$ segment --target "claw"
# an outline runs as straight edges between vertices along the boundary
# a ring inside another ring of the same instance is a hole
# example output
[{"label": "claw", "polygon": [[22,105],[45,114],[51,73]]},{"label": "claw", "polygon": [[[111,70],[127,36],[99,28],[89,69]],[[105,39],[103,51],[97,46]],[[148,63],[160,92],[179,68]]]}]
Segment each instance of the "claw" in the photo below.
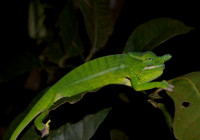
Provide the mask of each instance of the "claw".
[{"label": "claw", "polygon": [[47,136],[49,134],[49,130],[47,126],[44,124],[44,129],[40,131],[42,133],[41,137],[43,138]]},{"label": "claw", "polygon": [[174,86],[170,84],[166,83],[168,84],[168,87],[164,88],[166,91],[173,92],[173,90]]},{"label": "claw", "polygon": [[40,131],[42,133],[41,137],[43,138],[47,136],[48,134],[49,136],[49,127],[50,119],[46,124],[42,124],[44,125],[44,129]]}]

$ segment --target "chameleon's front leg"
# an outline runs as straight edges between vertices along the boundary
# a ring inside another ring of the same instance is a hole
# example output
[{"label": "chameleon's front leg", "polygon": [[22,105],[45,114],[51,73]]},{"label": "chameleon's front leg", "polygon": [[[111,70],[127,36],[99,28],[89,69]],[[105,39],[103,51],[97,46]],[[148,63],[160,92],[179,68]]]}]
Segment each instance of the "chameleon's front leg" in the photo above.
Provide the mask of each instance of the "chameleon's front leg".
[{"label": "chameleon's front leg", "polygon": [[174,86],[169,84],[164,80],[161,82],[150,82],[139,84],[140,83],[135,83],[134,80],[131,79],[131,82],[133,87],[136,91],[140,91],[147,90],[155,88],[161,88],[166,90],[170,92],[174,92],[173,91]]},{"label": "chameleon's front leg", "polygon": [[45,124],[44,125],[43,121],[46,117],[48,115],[49,111],[46,111],[46,110],[40,114],[34,121],[34,123],[36,127],[42,134],[41,138],[42,137],[44,137],[48,135],[49,133],[49,124],[50,120]]}]

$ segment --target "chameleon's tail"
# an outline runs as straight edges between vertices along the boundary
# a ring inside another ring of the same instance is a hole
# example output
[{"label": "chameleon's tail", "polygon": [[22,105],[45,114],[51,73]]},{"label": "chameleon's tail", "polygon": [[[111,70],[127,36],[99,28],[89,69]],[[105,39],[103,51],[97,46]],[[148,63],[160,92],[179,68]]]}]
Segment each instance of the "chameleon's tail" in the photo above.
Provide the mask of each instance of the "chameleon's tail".
[{"label": "chameleon's tail", "polygon": [[[42,94],[46,96],[42,96],[40,99],[33,107],[18,126],[17,127],[13,133],[10,138],[10,140],[16,140],[19,135],[23,130],[32,120],[46,109],[47,109],[47,105],[48,106],[50,101],[51,101],[51,96],[49,96],[53,94],[47,92],[47,90],[45,90],[41,92],[43,92],[46,94]],[[48,100],[49,102],[47,102]]]},{"label": "chameleon's tail", "polygon": [[35,111],[34,107],[23,120],[17,127],[13,133],[10,139],[11,140],[16,140],[19,135],[22,131],[35,117],[43,111]]}]

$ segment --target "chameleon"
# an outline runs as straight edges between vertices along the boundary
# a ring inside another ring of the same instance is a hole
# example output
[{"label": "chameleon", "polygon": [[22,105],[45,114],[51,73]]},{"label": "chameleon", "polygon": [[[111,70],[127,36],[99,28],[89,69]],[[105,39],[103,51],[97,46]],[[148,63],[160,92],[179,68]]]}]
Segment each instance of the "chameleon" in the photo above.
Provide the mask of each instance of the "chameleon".
[{"label": "chameleon", "polygon": [[167,90],[173,93],[173,86],[169,84],[164,80],[160,82],[154,80],[162,75],[165,68],[165,62],[172,58],[171,54],[166,54],[162,56],[156,56],[156,54],[152,52],[148,51],[149,52],[130,52],[126,54],[118,54],[110,55],[98,58],[85,63],[76,68],[67,74],[56,83],[50,88],[46,92],[33,107],[30,111],[25,117],[12,134],[9,140],[16,140],[20,134],[30,122],[34,119],[34,124],[38,130],[42,133],[42,137],[49,135],[49,127],[48,123],[44,124],[43,122],[46,117],[49,113],[50,109],[56,101],[66,97],[71,97],[88,92],[96,90],[104,86],[111,84],[118,84],[130,86],[136,91],[142,91],[151,89],[155,88],[159,88]]}]

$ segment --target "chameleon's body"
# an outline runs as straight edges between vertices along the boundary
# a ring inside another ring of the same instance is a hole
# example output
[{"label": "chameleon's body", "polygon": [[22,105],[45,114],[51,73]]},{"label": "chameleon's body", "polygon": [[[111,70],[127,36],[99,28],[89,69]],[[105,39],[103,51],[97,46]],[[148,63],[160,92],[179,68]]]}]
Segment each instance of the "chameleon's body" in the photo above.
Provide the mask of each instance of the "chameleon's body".
[{"label": "chameleon's body", "polygon": [[122,84],[126,85],[131,86],[137,91],[145,90],[155,88],[168,88],[168,90],[172,90],[172,87],[169,86],[166,81],[158,82],[148,82],[155,79],[160,76],[163,72],[164,68],[164,62],[170,59],[172,55],[165,55],[158,58],[154,53],[150,52],[142,53],[137,53],[131,52],[133,53],[112,55],[99,58],[86,63],[78,67],[72,71],[67,74],[46,92],[40,100],[36,104],[16,129],[12,135],[10,140],[15,140],[24,128],[38,115],[39,115],[35,120],[35,124],[37,129],[41,131],[44,135],[48,134],[47,126],[42,123],[44,119],[48,114],[50,107],[57,101],[62,98],[66,97],[70,97],[100,88],[106,85],[113,84]]}]

